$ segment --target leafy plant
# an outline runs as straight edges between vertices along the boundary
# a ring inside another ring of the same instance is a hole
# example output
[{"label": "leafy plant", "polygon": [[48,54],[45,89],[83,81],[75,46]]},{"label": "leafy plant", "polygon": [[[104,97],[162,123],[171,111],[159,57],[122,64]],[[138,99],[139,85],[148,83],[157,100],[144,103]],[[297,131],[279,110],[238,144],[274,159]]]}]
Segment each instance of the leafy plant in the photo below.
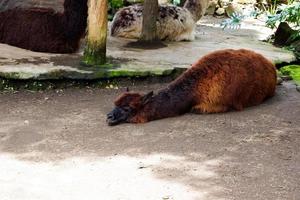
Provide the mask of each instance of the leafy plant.
[{"label": "leafy plant", "polygon": [[266,22],[266,25],[271,28],[275,28],[281,22],[286,22],[291,26],[298,30],[299,30],[300,26],[300,2],[293,2],[292,4],[288,5],[283,5],[279,6],[277,11],[276,14],[270,15],[269,14],[268,18]]},{"label": "leafy plant", "polygon": [[280,68],[280,72],[284,75],[286,75],[291,76],[294,81],[298,84],[300,84],[300,65],[290,65]]},{"label": "leafy plant", "polygon": [[291,43],[300,39],[300,2],[298,2],[294,1],[292,4],[288,5],[282,5],[279,7],[278,8],[277,13],[273,15],[269,15],[267,20],[266,22],[266,26],[271,28],[275,28],[277,27],[279,23],[284,22],[288,23],[289,26],[295,30],[292,34],[288,39],[287,43]]},{"label": "leafy plant", "polygon": [[269,5],[268,9],[266,9],[267,12],[272,15],[276,14],[278,7],[277,0],[275,0]]},{"label": "leafy plant", "polygon": [[296,40],[300,40],[300,31],[296,31],[298,32],[293,33],[289,39],[288,43],[289,42],[296,41]]},{"label": "leafy plant", "polygon": [[124,4],[123,0],[109,0],[108,3],[109,3],[108,6],[109,6],[108,9],[108,20],[112,21],[110,20],[112,20],[114,15],[117,11],[118,9],[123,7],[124,5]]},{"label": "leafy plant", "polygon": [[220,25],[224,31],[225,28],[234,29],[239,29],[241,26],[242,21],[249,17],[258,18],[256,17],[262,13],[259,10],[255,9],[250,12],[246,13],[248,14],[243,14],[238,12],[234,12],[230,15],[228,19],[223,20]]},{"label": "leafy plant", "polygon": [[109,0],[109,4],[112,9],[116,9],[120,8],[124,6],[124,4],[123,0]]},{"label": "leafy plant", "polygon": [[246,16],[239,13],[235,13],[235,11],[230,17],[230,18],[224,20],[220,25],[224,31],[225,28],[235,29],[239,29],[241,25],[241,23],[246,17]]}]

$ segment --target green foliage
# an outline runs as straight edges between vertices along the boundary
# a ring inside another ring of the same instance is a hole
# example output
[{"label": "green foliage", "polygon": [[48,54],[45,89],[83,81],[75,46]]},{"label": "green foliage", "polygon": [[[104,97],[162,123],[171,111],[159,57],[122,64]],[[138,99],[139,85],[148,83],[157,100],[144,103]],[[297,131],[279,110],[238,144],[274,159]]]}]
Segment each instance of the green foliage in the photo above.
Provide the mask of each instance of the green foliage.
[{"label": "green foliage", "polygon": [[288,0],[287,3],[289,5],[295,2],[295,0]]},{"label": "green foliage", "polygon": [[300,30],[298,30],[298,31],[293,33],[289,39],[288,42],[292,42],[295,41],[300,40]]},{"label": "green foliage", "polygon": [[277,11],[278,7],[277,0],[273,0],[271,4],[269,5],[267,9],[264,9],[271,15],[275,15]]},{"label": "green foliage", "polygon": [[300,84],[300,65],[290,65],[280,68],[280,72],[284,75],[288,75],[289,76],[298,84]]},{"label": "green foliage", "polygon": [[[287,5],[283,4],[278,6],[277,1],[279,0],[274,0],[270,6],[268,7],[270,8],[265,8],[260,12],[256,10],[250,13],[250,16],[237,13],[233,13],[230,17],[229,19],[225,19],[221,24],[221,26],[223,29],[227,28],[236,29],[240,28],[242,22],[245,18],[250,17],[256,17],[264,12],[266,12],[268,18],[266,22],[266,26],[271,28],[275,28],[281,22],[286,22],[292,27],[297,30],[299,30],[300,28],[300,3],[299,1],[289,0]],[[300,33],[297,34],[292,37],[296,38],[300,37]]]},{"label": "green foliage", "polygon": [[124,4],[123,0],[109,0],[109,6],[113,9],[118,9],[124,6]]},{"label": "green foliage", "polygon": [[108,20],[111,21],[113,19],[114,15],[117,11],[120,8],[124,7],[124,3],[123,0],[108,0]]},{"label": "green foliage", "polygon": [[236,29],[240,28],[241,24],[241,23],[246,16],[238,13],[234,13],[229,17],[231,18],[226,19],[222,22],[220,26],[221,26],[224,31],[225,28]]},{"label": "green foliage", "polygon": [[271,28],[275,28],[280,22],[286,22],[292,27],[299,30],[300,26],[300,2],[293,2],[292,4],[288,5],[283,5],[279,6],[275,14],[269,15],[267,21],[266,20],[266,25]]},{"label": "green foliage", "polygon": [[[294,1],[292,4],[288,5],[283,5],[279,6],[277,12],[273,15],[269,15],[267,20],[266,22],[266,26],[272,28],[276,28],[280,22],[284,22],[288,23],[291,28],[293,28],[294,32],[289,39],[287,43],[291,43],[295,41],[300,40],[300,2],[298,2]],[[291,46],[290,49],[296,52],[294,49],[296,47]]]},{"label": "green foliage", "polygon": [[256,9],[252,11],[247,13],[248,14],[242,13],[244,14],[240,13],[234,12],[229,16],[229,19],[224,19],[220,25],[224,31],[225,28],[234,29],[239,29],[241,26],[242,21],[249,17],[255,18],[259,17],[257,16],[263,13],[262,12]]}]

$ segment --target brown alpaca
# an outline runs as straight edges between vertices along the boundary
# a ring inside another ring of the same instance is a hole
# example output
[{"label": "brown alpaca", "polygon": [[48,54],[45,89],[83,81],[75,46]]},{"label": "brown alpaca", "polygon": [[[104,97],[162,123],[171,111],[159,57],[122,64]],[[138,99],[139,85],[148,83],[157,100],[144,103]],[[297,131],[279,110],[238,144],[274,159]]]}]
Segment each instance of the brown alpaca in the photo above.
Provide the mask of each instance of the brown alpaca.
[{"label": "brown alpaca", "polygon": [[188,70],[155,95],[151,92],[145,95],[127,92],[119,97],[115,102],[115,109],[107,115],[107,121],[109,125],[115,125],[123,122],[136,123],[144,123],[153,120],[180,115],[190,111],[197,113],[214,113],[225,112],[231,110],[241,110],[245,107],[257,105],[261,103],[266,99],[274,95],[276,86],[276,71],[274,65],[268,60],[261,55],[251,51],[242,49],[238,50],[227,49],[213,52],[203,57]]},{"label": "brown alpaca", "polygon": [[[0,2],[0,18],[0,43],[4,43],[33,51],[57,53],[70,53],[74,52],[78,49],[80,40],[85,32],[87,24],[87,0],[63,0],[64,4],[64,9],[63,13],[54,10],[49,8],[42,8],[37,5],[33,5],[32,7],[21,7],[23,6],[20,1],[14,0],[7,0],[9,1]],[[34,3],[34,1],[32,0],[27,1]]]}]

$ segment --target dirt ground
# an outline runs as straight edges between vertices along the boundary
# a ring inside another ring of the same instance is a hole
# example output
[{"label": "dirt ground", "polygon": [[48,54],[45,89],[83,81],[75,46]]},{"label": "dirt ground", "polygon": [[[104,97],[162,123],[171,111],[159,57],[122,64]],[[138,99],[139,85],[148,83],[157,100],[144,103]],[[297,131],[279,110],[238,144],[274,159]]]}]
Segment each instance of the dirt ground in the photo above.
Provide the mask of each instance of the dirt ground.
[{"label": "dirt ground", "polygon": [[[106,113],[111,110],[113,100],[124,89],[68,89],[61,91],[29,92],[23,91],[15,93],[0,94],[0,108],[1,112],[0,129],[0,200],[80,200],[84,199],[111,200],[257,200],[300,200],[300,93],[296,91],[295,86],[286,82],[283,86],[278,86],[276,96],[259,106],[249,108],[243,111],[220,114],[201,115],[189,114],[138,125],[128,124],[112,127],[107,126],[105,122]],[[131,88],[138,91],[146,91],[162,87],[163,84],[141,85]]]}]

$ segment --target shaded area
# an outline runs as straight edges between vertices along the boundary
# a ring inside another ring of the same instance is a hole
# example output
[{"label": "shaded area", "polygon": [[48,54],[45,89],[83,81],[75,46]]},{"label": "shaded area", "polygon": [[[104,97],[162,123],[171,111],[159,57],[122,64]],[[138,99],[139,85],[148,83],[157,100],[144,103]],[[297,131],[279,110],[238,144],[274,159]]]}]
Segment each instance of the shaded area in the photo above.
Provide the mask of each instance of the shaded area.
[{"label": "shaded area", "polygon": [[129,42],[123,47],[128,48],[134,48],[146,50],[153,49],[158,49],[167,47],[167,45],[162,42],[163,41],[157,40],[155,41],[146,42],[148,41],[141,41]]},{"label": "shaded area", "polygon": [[[187,114],[179,117],[165,119],[139,125],[127,124],[109,128],[105,123],[106,113],[111,109],[114,98],[122,92],[124,88],[107,90],[99,89],[89,89],[41,92],[37,93],[21,92],[0,95],[0,108],[2,112],[2,119],[0,123],[0,139],[1,163],[9,163],[2,166],[3,171],[8,170],[4,166],[15,166],[15,170],[10,170],[11,176],[1,173],[2,177],[6,178],[6,182],[0,181],[2,185],[12,191],[19,188],[22,194],[47,194],[47,188],[53,188],[52,195],[79,195],[77,191],[90,195],[102,194],[105,199],[130,199],[145,199],[161,199],[165,196],[170,199],[294,199],[299,196],[300,136],[300,93],[295,90],[295,86],[285,82],[283,86],[278,86],[276,96],[259,106],[249,108],[241,112],[206,115]],[[163,84],[141,85],[130,89],[144,92],[161,88]],[[58,181],[48,181],[47,177],[55,177]],[[85,185],[94,181],[89,187]],[[40,176],[32,176],[34,172]],[[68,185],[64,180],[72,182]],[[117,196],[108,196],[113,193]],[[43,187],[39,188],[40,183]]]}]

